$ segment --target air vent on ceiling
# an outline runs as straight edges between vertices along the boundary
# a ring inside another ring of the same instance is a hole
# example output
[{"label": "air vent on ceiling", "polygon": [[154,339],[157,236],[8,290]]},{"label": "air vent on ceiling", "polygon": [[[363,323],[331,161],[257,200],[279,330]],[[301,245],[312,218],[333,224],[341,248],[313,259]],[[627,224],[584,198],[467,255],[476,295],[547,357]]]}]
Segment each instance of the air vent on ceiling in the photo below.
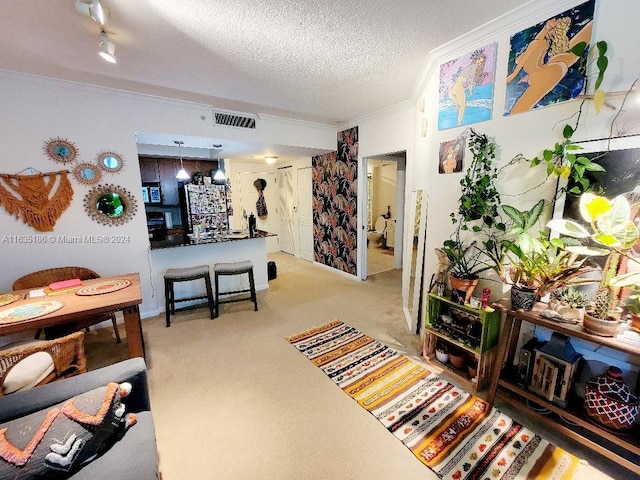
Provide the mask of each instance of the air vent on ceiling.
[{"label": "air vent on ceiling", "polygon": [[255,129],[256,127],[256,119],[252,117],[229,113],[218,112],[214,112],[214,121],[216,125],[220,125],[240,128]]}]

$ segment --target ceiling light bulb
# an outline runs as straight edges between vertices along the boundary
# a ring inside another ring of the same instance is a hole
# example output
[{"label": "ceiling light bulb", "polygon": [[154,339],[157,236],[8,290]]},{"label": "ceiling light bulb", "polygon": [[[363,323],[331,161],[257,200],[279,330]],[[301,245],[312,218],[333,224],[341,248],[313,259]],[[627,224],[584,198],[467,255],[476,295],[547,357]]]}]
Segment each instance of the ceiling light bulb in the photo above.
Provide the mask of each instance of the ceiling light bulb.
[{"label": "ceiling light bulb", "polygon": [[267,164],[274,164],[277,160],[278,157],[274,156],[266,156],[264,158]]},{"label": "ceiling light bulb", "polygon": [[116,63],[117,61],[115,54],[115,44],[109,40],[108,36],[107,36],[106,32],[102,32],[101,37],[101,41],[99,44],[100,49],[99,54],[103,59],[111,63]]}]

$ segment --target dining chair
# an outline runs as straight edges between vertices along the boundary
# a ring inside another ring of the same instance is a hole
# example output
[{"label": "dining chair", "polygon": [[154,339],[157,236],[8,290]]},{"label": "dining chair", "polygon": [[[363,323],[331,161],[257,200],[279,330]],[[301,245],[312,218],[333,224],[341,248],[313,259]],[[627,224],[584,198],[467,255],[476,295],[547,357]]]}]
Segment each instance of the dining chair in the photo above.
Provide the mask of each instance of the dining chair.
[{"label": "dining chair", "polygon": [[28,389],[60,379],[87,372],[87,365],[84,347],[84,332],[76,332],[69,335],[50,340],[38,340],[25,343],[6,345],[0,352],[0,396]]},{"label": "dining chair", "polygon": [[[19,278],[13,283],[12,288],[14,291],[19,290],[45,287],[55,282],[73,279],[87,280],[100,278],[99,274],[89,268],[76,266],[69,266],[67,267],[60,267],[42,270],[30,273]],[[80,330],[84,328],[88,330],[89,326],[109,320],[112,322],[117,343],[121,343],[115,312],[110,312],[101,314],[84,317],[74,321],[70,324],[62,325],[45,329],[48,336],[59,336],[70,333],[71,331]],[[39,329],[35,334],[38,339],[41,332]]]}]

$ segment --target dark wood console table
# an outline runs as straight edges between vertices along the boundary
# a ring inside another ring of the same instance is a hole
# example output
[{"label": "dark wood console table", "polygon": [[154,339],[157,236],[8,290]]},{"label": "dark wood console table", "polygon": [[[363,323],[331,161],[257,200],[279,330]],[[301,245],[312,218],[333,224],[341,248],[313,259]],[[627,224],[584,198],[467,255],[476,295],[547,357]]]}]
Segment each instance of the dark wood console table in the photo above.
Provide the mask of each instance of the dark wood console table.
[{"label": "dark wood console table", "polygon": [[[544,318],[539,315],[539,307],[535,307],[531,312],[511,310],[509,301],[504,299],[493,306],[506,313],[506,320],[501,334],[489,388],[486,395],[487,400],[490,404],[497,398],[520,410],[546,426],[586,446],[635,473],[640,475],[640,429],[637,424],[631,431],[624,434],[616,434],[590,421],[583,413],[581,404],[570,404],[563,408],[524,388],[517,383],[514,360],[522,322],[528,322],[568,336],[581,339],[635,356],[640,356],[639,348],[633,345],[619,340],[614,337],[604,337],[592,335],[586,332],[581,324],[577,325],[561,323]],[[527,399],[553,412],[547,415],[539,414],[526,406]],[[559,419],[556,415],[561,415],[565,422]]]}]

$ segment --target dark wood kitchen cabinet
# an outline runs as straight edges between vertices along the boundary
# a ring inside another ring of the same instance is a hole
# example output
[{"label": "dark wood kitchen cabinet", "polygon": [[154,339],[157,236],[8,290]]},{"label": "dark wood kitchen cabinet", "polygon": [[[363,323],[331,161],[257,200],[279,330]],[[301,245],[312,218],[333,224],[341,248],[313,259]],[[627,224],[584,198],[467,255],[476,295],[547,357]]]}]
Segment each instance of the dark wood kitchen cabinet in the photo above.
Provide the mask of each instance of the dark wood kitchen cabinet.
[{"label": "dark wood kitchen cabinet", "polygon": [[159,182],[159,178],[158,165],[157,159],[153,158],[143,157],[139,157],[139,163],[140,167],[141,179],[143,183],[155,183]]},{"label": "dark wood kitchen cabinet", "polygon": [[168,160],[159,160],[158,165],[159,179],[161,190],[163,205],[179,205],[178,188],[178,183],[176,176],[179,166],[179,162],[167,159]]}]

